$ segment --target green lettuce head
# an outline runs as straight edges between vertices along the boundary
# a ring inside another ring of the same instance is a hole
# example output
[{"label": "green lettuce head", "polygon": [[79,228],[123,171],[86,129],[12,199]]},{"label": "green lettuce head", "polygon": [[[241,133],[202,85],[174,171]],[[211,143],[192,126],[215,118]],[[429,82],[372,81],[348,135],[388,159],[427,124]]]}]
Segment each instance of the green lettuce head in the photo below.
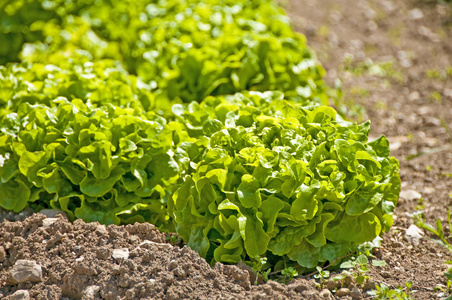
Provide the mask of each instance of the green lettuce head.
[{"label": "green lettuce head", "polygon": [[38,209],[53,207],[64,210],[71,220],[80,218],[88,222],[97,221],[106,224],[117,224],[149,221],[164,230],[173,230],[166,208],[166,200],[180,177],[182,170],[179,158],[184,159],[173,148],[172,138],[173,134],[165,119],[152,113],[132,108],[120,108],[110,104],[97,108],[78,99],[70,101],[63,97],[53,100],[53,107],[25,102],[20,105],[17,113],[11,113],[4,116],[0,130],[0,207],[18,212],[28,206]]},{"label": "green lettuce head", "polygon": [[191,158],[191,170],[168,203],[170,215],[174,218],[177,232],[191,247],[212,262],[236,263],[241,260],[248,261],[261,257],[267,257],[273,266],[279,262],[295,262],[306,268],[312,268],[321,263],[334,260],[358,245],[373,240],[392,225],[392,213],[397,201],[400,190],[399,165],[397,160],[389,156],[389,144],[384,136],[370,142],[367,137],[370,129],[369,122],[359,125],[343,121],[333,108],[321,106],[314,108],[296,108],[284,100],[268,100],[278,96],[273,93],[250,93],[226,97],[208,98],[200,104],[195,103],[173,107],[173,111],[190,133],[199,139],[195,142],[187,142],[179,144]]}]

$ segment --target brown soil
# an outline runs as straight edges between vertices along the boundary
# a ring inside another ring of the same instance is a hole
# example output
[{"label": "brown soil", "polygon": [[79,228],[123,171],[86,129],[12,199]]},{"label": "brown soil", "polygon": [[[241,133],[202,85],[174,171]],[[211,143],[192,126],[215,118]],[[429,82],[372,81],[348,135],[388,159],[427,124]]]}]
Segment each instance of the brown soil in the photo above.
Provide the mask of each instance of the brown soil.
[{"label": "brown soil", "polygon": [[[359,120],[372,119],[372,137],[385,134],[391,142],[392,154],[401,161],[402,196],[396,209],[394,226],[389,233],[383,236],[383,247],[374,254],[388,264],[384,267],[372,267],[368,274],[371,282],[388,284],[392,289],[412,280],[413,299],[445,298],[449,295],[444,290],[447,281],[443,274],[447,269],[446,261],[451,259],[451,253],[431,239],[428,234],[417,243],[404,239],[405,231],[413,222],[412,215],[422,209],[427,223],[434,224],[439,217],[445,226],[452,190],[452,135],[452,74],[447,75],[447,68],[452,68],[452,17],[449,7],[432,0],[321,0],[294,0],[285,4],[297,30],[304,33],[328,72],[327,81],[332,85],[340,78],[348,107],[347,114]],[[310,278],[293,280],[286,285],[273,281],[255,286],[252,273],[243,268],[218,264],[212,268],[192,250],[168,243],[165,237],[149,224],[105,227],[96,223],[87,224],[79,220],[72,224],[61,216],[55,219],[25,211],[16,215],[0,210],[0,298],[25,299],[19,290],[27,290],[31,299],[87,299],[184,299],[333,299],[332,293],[326,289],[321,291],[315,289],[315,280]],[[41,267],[40,277],[34,282],[27,281],[18,283],[11,279],[17,261],[24,259],[34,261]],[[333,291],[342,286],[352,290],[355,285],[352,280],[344,280],[340,285],[326,285]],[[114,258],[115,249],[129,249],[129,258]],[[408,160],[409,156],[433,149],[443,150]],[[353,107],[364,106],[365,114],[360,116]],[[370,297],[361,289],[356,296]],[[424,200],[423,204],[415,192],[420,193]],[[350,295],[342,297],[336,296],[341,299],[351,299]]]},{"label": "brown soil", "polygon": [[[441,246],[427,238],[421,239],[419,245],[409,243],[404,237],[406,229],[413,223],[412,215],[422,209],[427,223],[434,225],[437,219],[443,220],[443,227],[447,222],[447,213],[452,201],[452,103],[452,17],[450,6],[431,0],[324,0],[320,1],[294,0],[289,3],[288,9],[297,30],[305,34],[311,47],[317,52],[318,57],[328,72],[327,80],[332,86],[337,78],[342,81],[345,98],[348,104],[362,105],[367,113],[360,118],[372,120],[372,136],[386,135],[391,143],[392,153],[400,162],[402,185],[402,194],[396,209],[394,226],[389,233],[383,236],[383,247],[379,254],[389,264],[385,267],[373,268],[370,273],[371,280],[383,282],[394,288],[398,286],[404,287],[406,282],[412,281],[413,298],[422,299],[445,298],[448,294],[437,287],[444,289],[447,281],[443,274],[448,268],[444,261],[451,260],[452,255]],[[421,155],[409,161],[409,156],[435,149],[435,153]],[[375,67],[370,67],[369,59],[386,71],[380,74]],[[413,191],[422,195],[423,201]],[[449,232],[447,225],[444,232]]]},{"label": "brown soil", "polygon": [[[299,279],[285,286],[275,281],[270,281],[263,285],[251,285],[250,275],[247,271],[236,266],[217,264],[213,268],[195,252],[187,247],[174,246],[165,242],[165,236],[148,223],[123,226],[111,225],[107,227],[96,222],[88,224],[79,219],[72,223],[59,214],[57,218],[48,218],[42,214],[34,214],[24,220],[12,222],[7,220],[0,223],[0,238],[2,242],[0,249],[0,297],[8,296],[12,299],[23,299],[9,296],[20,290],[28,290],[30,298],[37,299],[173,299],[294,299],[298,298],[319,299],[319,292],[315,288],[315,282]],[[35,261],[41,268],[39,277],[33,282],[26,280],[19,283],[13,280],[14,267],[19,260]],[[116,250],[125,250],[129,254],[125,257],[116,257]]]}]

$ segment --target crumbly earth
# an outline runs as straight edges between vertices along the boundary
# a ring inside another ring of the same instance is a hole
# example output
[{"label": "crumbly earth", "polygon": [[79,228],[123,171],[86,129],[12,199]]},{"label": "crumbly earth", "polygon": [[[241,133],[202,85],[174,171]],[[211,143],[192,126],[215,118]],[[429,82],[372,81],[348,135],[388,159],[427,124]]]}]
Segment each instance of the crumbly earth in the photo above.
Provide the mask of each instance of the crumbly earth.
[{"label": "crumbly earth", "polygon": [[[452,201],[452,75],[447,73],[452,66],[452,18],[450,7],[435,0],[293,0],[282,2],[294,23],[295,28],[306,35],[310,46],[316,51],[319,59],[327,70],[327,80],[332,87],[340,80],[344,95],[342,101],[348,104],[343,112],[358,121],[371,120],[373,138],[385,133],[391,143],[392,154],[399,159],[401,168],[402,192],[395,214],[395,223],[390,232],[383,235],[383,246],[373,254],[388,264],[383,267],[371,267],[367,284],[358,286],[350,276],[339,282],[325,282],[323,291],[315,288],[317,281],[309,277],[295,279],[286,285],[273,281],[254,286],[254,274],[244,267],[217,265],[212,268],[199,255],[183,245],[173,245],[149,223],[124,226],[104,226],[97,223],[69,222],[63,217],[51,218],[27,210],[17,215],[0,210],[0,298],[26,299],[26,290],[31,299],[182,299],[352,299],[371,298],[366,292],[376,284],[384,283],[391,288],[404,287],[406,282],[412,281],[411,297],[415,299],[445,299],[449,294],[446,290],[447,280],[443,273],[449,268],[445,263],[452,255],[428,233],[421,239],[406,239],[406,233],[416,214],[422,213],[426,223],[433,224],[440,218],[447,233],[447,213]],[[42,267],[39,282],[12,283],[11,275],[18,260],[32,260]],[[127,253],[128,257],[121,258],[116,255]]]},{"label": "crumbly earth", "polygon": [[[60,214],[55,218],[50,218],[38,212],[23,220],[13,221],[4,220],[0,225],[0,239],[2,243],[0,247],[0,298],[15,299],[18,290],[27,290],[31,299],[214,299],[320,299],[320,293],[315,287],[315,282],[302,279],[297,279],[286,285],[271,280],[264,285],[252,285],[249,272],[236,266],[216,264],[213,268],[195,252],[186,246],[180,247],[165,242],[165,236],[149,223],[120,226],[113,225],[107,226],[96,223],[87,223],[77,219],[73,224]],[[28,280],[18,283],[11,280],[14,267],[19,260],[35,261],[41,268],[41,277],[32,282]]]}]

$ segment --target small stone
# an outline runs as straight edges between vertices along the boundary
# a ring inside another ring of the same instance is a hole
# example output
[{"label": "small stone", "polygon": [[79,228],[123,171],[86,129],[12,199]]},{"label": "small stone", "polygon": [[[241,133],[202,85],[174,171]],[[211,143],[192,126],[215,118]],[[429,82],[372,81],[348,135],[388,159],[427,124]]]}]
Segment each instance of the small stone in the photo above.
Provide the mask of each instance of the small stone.
[{"label": "small stone", "polygon": [[135,299],[136,297],[134,289],[131,289],[127,290],[125,294],[127,300],[128,299]]},{"label": "small stone", "polygon": [[405,68],[409,68],[413,66],[413,62],[409,59],[404,59],[400,60],[400,62],[401,66]]},{"label": "small stone", "polygon": [[95,268],[92,267],[94,266],[84,261],[84,257],[83,256],[79,258],[77,258],[75,263],[72,267],[77,274],[81,275],[92,276],[97,275],[97,272]]},{"label": "small stone", "polygon": [[96,285],[91,285],[84,289],[82,293],[82,300],[90,300],[99,298],[100,287]]},{"label": "small stone", "polygon": [[426,246],[426,247],[431,253],[435,253],[436,255],[437,251],[434,247],[433,247],[429,245]]},{"label": "small stone", "polygon": [[111,255],[111,250],[105,247],[101,247],[96,249],[96,257],[99,259],[105,260],[109,258]]},{"label": "small stone", "polygon": [[26,282],[39,282],[43,280],[42,274],[42,270],[41,266],[34,261],[26,260],[17,260],[9,274],[8,282],[11,284],[14,284]]},{"label": "small stone", "polygon": [[409,55],[406,51],[400,50],[398,51],[397,51],[396,55],[399,60],[408,59],[409,59]]},{"label": "small stone", "polygon": [[347,288],[340,288],[335,294],[335,296],[339,297],[346,296],[350,295],[350,290]]},{"label": "small stone", "polygon": [[177,261],[173,259],[174,260],[171,260],[168,266],[168,269],[171,270],[176,269],[178,265]]},{"label": "small stone", "polygon": [[441,126],[442,124],[441,120],[433,117],[426,117],[425,119],[425,123],[426,125],[435,126]]},{"label": "small stone", "polygon": [[422,106],[417,110],[417,114],[422,116],[432,114],[432,109],[428,106]]},{"label": "small stone", "polygon": [[429,39],[430,41],[435,42],[439,42],[441,41],[437,34],[433,32],[430,28],[424,26],[420,26],[418,29],[418,33],[423,36]]},{"label": "small stone", "polygon": [[124,249],[114,249],[112,254],[112,258],[117,260],[124,259],[128,259],[129,257],[129,250],[126,248],[122,248]]},{"label": "small stone", "polygon": [[108,231],[105,225],[101,224],[99,224],[96,229],[95,231],[97,235],[101,236],[103,235],[107,235],[108,233]]},{"label": "small stone", "polygon": [[54,236],[50,237],[52,238],[48,240],[47,247],[52,247],[56,244],[63,240],[66,236],[66,234],[61,234],[60,231],[57,231]]},{"label": "small stone", "polygon": [[416,225],[413,224],[409,226],[405,233],[405,239],[409,242],[413,244],[414,246],[418,246],[419,244],[419,240],[423,237],[424,233],[421,229],[416,226]]},{"label": "small stone", "polygon": [[356,49],[359,50],[363,49],[364,45],[364,43],[360,40],[359,39],[355,39],[350,41],[351,46]]},{"label": "small stone", "polygon": [[334,11],[334,12],[330,14],[330,18],[334,21],[336,22],[340,22],[343,18],[343,15],[338,11]]},{"label": "small stone", "polygon": [[452,99],[452,89],[444,89],[444,90],[443,92],[445,97],[448,98]]},{"label": "small stone", "polygon": [[421,98],[419,97],[421,96],[419,92],[418,91],[414,91],[412,92],[408,95],[408,99],[411,101],[415,101]]},{"label": "small stone", "polygon": [[295,291],[300,292],[304,291],[309,290],[309,286],[303,283],[296,283],[292,285],[292,287]]},{"label": "small stone", "polygon": [[113,265],[111,269],[111,273],[114,275],[118,275],[121,274],[121,269],[119,265]]},{"label": "small stone", "polygon": [[257,276],[257,273],[253,270],[251,266],[249,266],[241,261],[240,260],[237,264],[237,267],[248,272],[249,273],[250,281],[251,283],[255,283],[256,281],[259,283],[263,283],[263,282],[262,278]]},{"label": "small stone", "polygon": [[365,10],[364,11],[365,16],[369,19],[375,19],[377,15],[376,11],[370,8],[369,8]]},{"label": "small stone", "polygon": [[380,274],[383,278],[389,278],[391,277],[391,273],[387,271],[381,271]]},{"label": "small stone", "polygon": [[[180,279],[185,278],[187,276],[186,272],[182,267],[178,267],[173,270],[172,271],[175,276]],[[221,286],[221,285],[222,284],[218,285]],[[214,283],[215,285],[215,282]]]},{"label": "small stone", "polygon": [[343,282],[345,286],[349,286],[351,285],[353,281],[353,277],[351,275],[347,275],[343,280]]},{"label": "small stone", "polygon": [[378,25],[373,21],[369,21],[367,25],[368,29],[371,31],[376,31],[378,29]]},{"label": "small stone", "polygon": [[335,298],[333,296],[329,289],[323,289],[319,294],[320,298],[331,300]]},{"label": "small stone", "polygon": [[358,287],[357,289],[356,287],[351,290],[350,295],[353,299],[362,299],[363,297],[361,292]]},{"label": "small stone", "polygon": [[391,242],[391,246],[395,248],[402,248],[404,247],[403,243],[399,242],[400,241],[396,241],[392,243]]},{"label": "small stone", "polygon": [[129,276],[127,273],[122,273],[119,278],[118,286],[125,288],[129,287],[130,283]]},{"label": "small stone", "polygon": [[339,281],[335,281],[329,280],[326,285],[326,288],[331,291],[335,289],[340,287],[341,286],[341,282]]},{"label": "small stone", "polygon": [[413,9],[408,12],[409,16],[410,19],[415,20],[419,20],[423,18],[424,16],[421,10],[417,8],[416,8],[414,9]]},{"label": "small stone", "polygon": [[400,198],[402,198],[408,201],[415,201],[419,200],[422,196],[420,193],[414,190],[402,190],[400,193]]},{"label": "small stone", "polygon": [[387,12],[391,12],[395,10],[396,8],[397,10],[397,8],[392,1],[381,1],[381,4],[383,7]]},{"label": "small stone", "polygon": [[6,252],[3,246],[0,246],[0,263],[4,262],[6,258]]},{"label": "small stone", "polygon": [[12,247],[12,243],[10,242],[6,242],[4,245],[4,249],[8,250]]},{"label": "small stone", "polygon": [[433,187],[424,187],[424,188],[423,190],[425,194],[431,194],[435,192],[437,190]]},{"label": "small stone", "polygon": [[168,250],[172,247],[171,244],[167,243],[159,243],[147,240],[144,241],[137,246],[139,247],[146,248],[146,246],[157,246]]},{"label": "small stone", "polygon": [[364,291],[373,290],[377,289],[376,288],[376,283],[372,281],[368,281],[368,283],[367,281],[363,288]]},{"label": "small stone", "polygon": [[48,218],[56,218],[56,216],[60,214],[65,218],[67,218],[67,214],[62,210],[56,209],[42,209],[39,213],[43,214]]},{"label": "small stone", "polygon": [[50,227],[52,224],[58,221],[58,218],[46,218],[41,222],[43,223],[43,227],[46,228]]},{"label": "small stone", "polygon": [[16,292],[9,296],[8,300],[29,300],[30,298],[30,296],[28,290],[17,290]]},{"label": "small stone", "polygon": [[403,144],[409,141],[408,137],[406,136],[390,136],[392,137],[387,137],[387,138],[389,142],[390,150],[393,151],[400,149]]}]

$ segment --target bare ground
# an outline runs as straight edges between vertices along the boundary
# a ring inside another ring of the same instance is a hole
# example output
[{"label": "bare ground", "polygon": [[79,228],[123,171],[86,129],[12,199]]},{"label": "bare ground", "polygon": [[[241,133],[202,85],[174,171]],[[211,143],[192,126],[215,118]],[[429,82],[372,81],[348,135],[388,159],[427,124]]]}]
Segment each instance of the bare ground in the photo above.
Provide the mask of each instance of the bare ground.
[{"label": "bare ground", "polygon": [[[445,298],[444,288],[447,283],[444,273],[448,268],[444,261],[451,260],[451,253],[427,238],[421,239],[419,245],[410,243],[404,238],[406,230],[413,222],[413,215],[422,211],[427,223],[434,224],[438,218],[446,225],[447,213],[452,201],[452,102],[452,17],[449,6],[436,1],[388,0],[379,1],[367,0],[324,0],[320,1],[292,0],[287,7],[297,30],[305,34],[311,47],[317,52],[318,57],[328,72],[327,80],[332,86],[339,79],[342,83],[345,100],[351,108],[347,113],[356,119],[370,119],[372,123],[372,136],[386,135],[391,143],[392,155],[400,160],[402,187],[401,198],[396,209],[394,227],[383,238],[383,247],[379,255],[389,264],[385,267],[372,269],[369,276],[377,282],[383,282],[392,287],[405,286],[406,282],[412,281],[413,298],[424,299]],[[354,105],[364,107],[365,115],[357,114]]]}]

